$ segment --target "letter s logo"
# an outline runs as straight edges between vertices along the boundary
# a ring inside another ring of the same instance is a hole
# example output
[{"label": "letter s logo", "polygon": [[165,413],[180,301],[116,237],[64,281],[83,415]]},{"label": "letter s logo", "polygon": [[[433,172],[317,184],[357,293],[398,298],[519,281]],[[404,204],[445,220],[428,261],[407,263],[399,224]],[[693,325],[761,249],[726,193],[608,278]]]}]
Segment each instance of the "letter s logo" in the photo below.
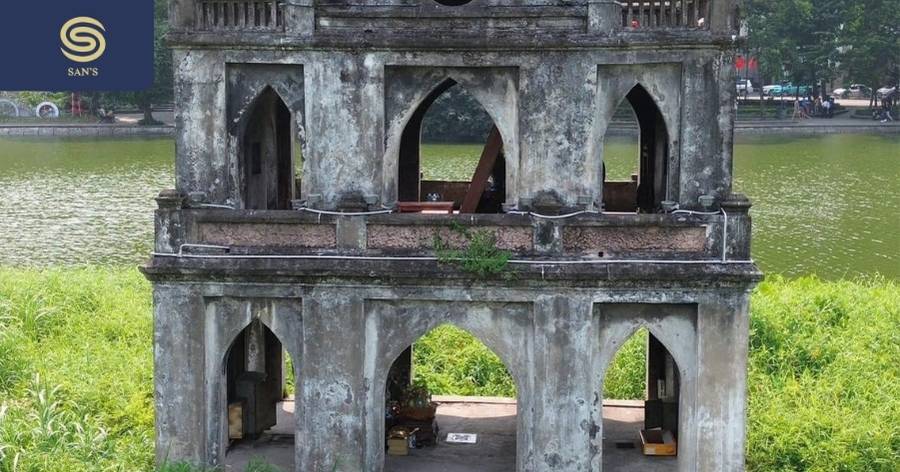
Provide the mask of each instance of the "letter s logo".
[{"label": "letter s logo", "polygon": [[106,49],[106,41],[104,36],[105,28],[101,22],[91,17],[76,17],[66,22],[61,28],[60,37],[62,44],[61,52],[70,60],[81,63],[86,63],[94,61],[101,57]]}]

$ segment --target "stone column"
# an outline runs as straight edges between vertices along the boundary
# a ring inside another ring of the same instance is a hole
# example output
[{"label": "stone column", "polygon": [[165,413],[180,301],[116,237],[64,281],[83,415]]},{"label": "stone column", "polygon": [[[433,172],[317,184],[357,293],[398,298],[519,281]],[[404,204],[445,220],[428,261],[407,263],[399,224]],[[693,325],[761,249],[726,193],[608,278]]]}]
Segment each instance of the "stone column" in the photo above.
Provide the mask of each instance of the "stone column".
[{"label": "stone column", "polygon": [[726,470],[738,472],[744,470],[744,444],[745,438],[748,341],[749,335],[749,291],[721,291],[716,299],[701,303],[698,307],[698,376],[694,416],[697,435],[694,447],[700,448],[696,470],[713,472]]},{"label": "stone column", "polygon": [[709,28],[712,32],[720,34],[726,34],[730,33],[737,34],[738,28],[737,20],[738,20],[736,1],[716,1],[714,2],[709,2],[709,12],[707,20],[709,23]]},{"label": "stone column", "polygon": [[315,13],[314,0],[287,0],[285,3],[285,14],[286,20],[285,27],[286,33],[298,36],[312,36],[315,31]]},{"label": "stone column", "polygon": [[185,199],[184,195],[174,190],[163,190],[156,199],[159,209],[156,211],[154,220],[155,224],[155,237],[154,251],[164,253],[177,253],[184,241],[184,230],[182,209]]},{"label": "stone column", "polygon": [[591,426],[590,422],[593,385],[591,354],[594,340],[592,326],[592,305],[590,299],[576,299],[560,296],[542,296],[536,302],[534,308],[535,338],[533,371],[534,383],[533,401],[534,423],[523,426],[533,428],[533,464],[525,464],[522,470],[532,470],[537,472],[590,470],[592,451],[590,443]]},{"label": "stone column", "polygon": [[195,464],[208,464],[206,420],[206,392],[203,373],[205,369],[204,323],[196,321],[204,319],[204,301],[190,286],[180,285],[154,284],[154,369],[156,426],[156,458],[158,463],[183,461]]},{"label": "stone column", "polygon": [[588,32],[603,35],[610,35],[621,29],[621,7],[615,2],[608,0],[591,0],[588,5]]},{"label": "stone column", "polygon": [[175,30],[181,30],[192,29],[195,25],[195,16],[197,0],[169,0],[169,22]]},{"label": "stone column", "polygon": [[208,203],[225,204],[236,204],[240,199],[239,185],[230,169],[233,165],[228,156],[228,150],[226,106],[225,59],[223,53],[217,51],[185,50],[176,50],[173,55],[175,73],[176,169],[176,189],[186,195],[196,192],[204,193]]},{"label": "stone column", "polygon": [[681,103],[684,104],[681,119],[681,157],[678,176],[670,176],[679,186],[678,196],[681,209],[703,210],[699,203],[699,197],[705,195],[721,196],[725,190],[725,183],[722,179],[722,169],[718,154],[721,138],[718,118],[720,99],[716,59],[708,57],[696,57],[684,62],[682,81],[683,97]]},{"label": "stone column", "polygon": [[[364,369],[365,347],[365,326],[364,305],[362,299],[348,294],[340,289],[321,289],[304,299],[304,357],[301,361],[300,373],[305,386],[296,399],[304,417],[298,419],[297,453],[295,470],[305,472],[353,472],[365,470],[365,458],[366,393],[373,389],[366,383]],[[370,414],[384,414],[380,410]]]}]

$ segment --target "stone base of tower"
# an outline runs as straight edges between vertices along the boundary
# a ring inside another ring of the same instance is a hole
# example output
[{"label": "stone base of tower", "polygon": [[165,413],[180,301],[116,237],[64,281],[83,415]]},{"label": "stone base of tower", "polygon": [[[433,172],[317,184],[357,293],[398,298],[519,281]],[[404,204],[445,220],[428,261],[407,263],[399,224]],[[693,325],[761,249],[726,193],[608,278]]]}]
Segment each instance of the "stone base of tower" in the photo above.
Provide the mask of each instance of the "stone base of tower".
[{"label": "stone base of tower", "polygon": [[517,471],[600,471],[605,452],[602,396],[605,370],[622,344],[644,326],[672,357],[668,374],[662,372],[658,389],[676,375],[678,392],[666,392],[664,398],[677,398],[678,471],[743,470],[744,454],[749,291],[760,276],[752,264],[687,264],[683,266],[635,262],[626,268],[598,263],[570,274],[551,263],[510,270],[514,275],[501,281],[477,280],[435,262],[253,258],[243,259],[157,257],[143,270],[155,284],[157,448],[160,459],[192,462],[214,466],[225,464],[228,448],[229,352],[237,338],[259,323],[269,331],[293,361],[296,382],[294,471],[383,471],[385,459],[385,393],[390,367],[417,339],[439,325],[450,324],[468,331],[496,352],[514,378],[519,393],[515,457]]}]

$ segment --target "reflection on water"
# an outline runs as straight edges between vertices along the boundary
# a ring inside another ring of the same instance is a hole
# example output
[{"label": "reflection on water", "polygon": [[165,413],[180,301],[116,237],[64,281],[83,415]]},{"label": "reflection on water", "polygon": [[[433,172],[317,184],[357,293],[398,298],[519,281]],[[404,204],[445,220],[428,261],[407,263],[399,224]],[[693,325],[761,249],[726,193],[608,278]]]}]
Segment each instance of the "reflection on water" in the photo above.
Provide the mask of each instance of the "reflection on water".
[{"label": "reflection on water", "polygon": [[[796,275],[813,272],[829,278],[876,272],[895,279],[900,273],[900,137],[840,135],[825,137],[780,139],[768,137],[740,139],[736,145],[735,190],[748,194],[754,203],[754,256],[765,271]],[[137,264],[144,260],[151,249],[153,199],[160,189],[173,187],[174,144],[169,139],[105,140],[74,139],[42,140],[1,138],[0,143],[0,264],[33,265],[68,264]],[[426,178],[470,180],[482,148],[474,145],[429,145],[425,150],[422,163]],[[610,178],[626,178],[636,167],[636,142],[627,138],[610,137],[607,143]]]}]

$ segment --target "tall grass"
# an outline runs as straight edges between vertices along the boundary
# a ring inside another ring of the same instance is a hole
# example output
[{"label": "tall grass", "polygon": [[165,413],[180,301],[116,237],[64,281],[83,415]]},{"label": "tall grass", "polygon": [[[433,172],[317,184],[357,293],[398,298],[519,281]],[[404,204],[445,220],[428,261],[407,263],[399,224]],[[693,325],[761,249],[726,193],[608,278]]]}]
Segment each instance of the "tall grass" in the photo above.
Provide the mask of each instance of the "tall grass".
[{"label": "tall grass", "polygon": [[[152,336],[149,284],[135,270],[87,268],[39,271],[31,269],[0,269],[0,472],[148,471],[153,469]],[[752,297],[748,466],[751,471],[895,471],[900,457],[900,289],[895,282],[881,280],[825,282],[812,278],[789,280],[775,278],[763,283]],[[416,375],[438,394],[515,396],[515,386],[499,358],[465,332],[443,325],[421,339],[415,349]],[[640,398],[643,394],[645,332],[627,342],[607,374],[606,397]],[[201,472],[195,468],[176,464],[163,467],[163,472]],[[254,470],[269,470],[260,461]]]},{"label": "tall grass", "polygon": [[149,285],[136,271],[97,269],[74,270],[0,270],[0,472],[108,471],[147,470],[151,467],[153,422],[152,393],[152,346]]},{"label": "tall grass", "polygon": [[896,283],[874,280],[855,282],[822,282],[814,278],[787,280],[776,278],[761,285],[754,296],[751,329],[748,460],[754,470],[777,471],[898,471],[900,462],[900,290]]}]

